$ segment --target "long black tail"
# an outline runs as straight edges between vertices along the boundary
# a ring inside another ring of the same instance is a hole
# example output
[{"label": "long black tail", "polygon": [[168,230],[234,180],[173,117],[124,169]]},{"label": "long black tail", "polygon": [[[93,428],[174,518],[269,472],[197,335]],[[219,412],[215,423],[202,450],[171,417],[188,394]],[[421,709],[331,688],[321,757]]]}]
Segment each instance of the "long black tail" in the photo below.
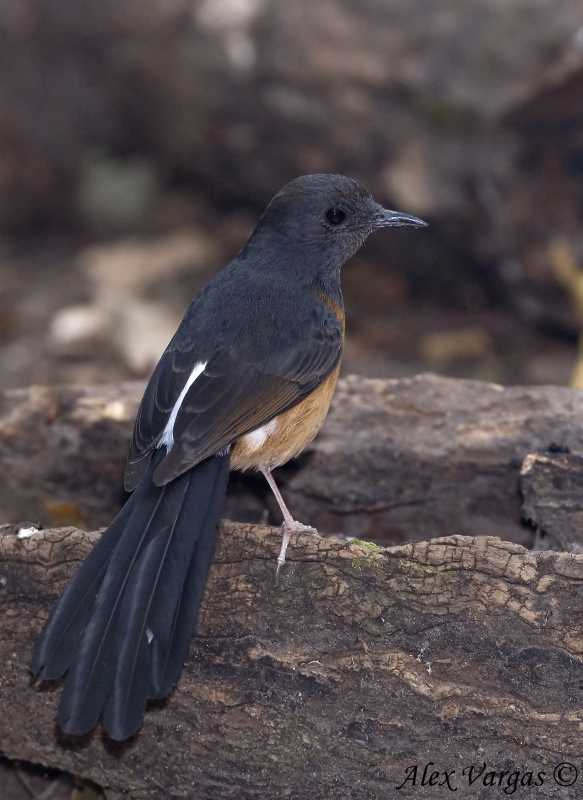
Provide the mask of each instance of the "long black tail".
[{"label": "long black tail", "polygon": [[195,623],[215,545],[217,525],[223,509],[229,470],[229,455],[212,456],[161,488],[152,483],[153,473],[164,454],[162,450],[154,458],[144,478],[89,555],[56,604],[36,644],[32,665],[33,673],[44,679],[55,679],[68,671],[57,717],[63,732],[80,736],[94,728],[102,711],[104,728],[111,738],[121,741],[134,733],[142,722],[148,698],[159,698],[169,694],[181,671]]}]

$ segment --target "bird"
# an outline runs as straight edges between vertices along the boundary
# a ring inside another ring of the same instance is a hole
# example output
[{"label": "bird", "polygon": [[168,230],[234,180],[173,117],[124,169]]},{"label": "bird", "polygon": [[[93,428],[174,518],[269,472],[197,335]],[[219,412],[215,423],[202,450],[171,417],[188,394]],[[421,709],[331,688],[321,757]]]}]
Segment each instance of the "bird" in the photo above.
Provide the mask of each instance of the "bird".
[{"label": "bird", "polygon": [[276,576],[284,563],[287,545],[295,533],[314,530],[293,519],[273,479],[272,470],[300,453],[314,437],[325,419],[337,381],[344,337],[345,318],[340,280],[341,268],[374,230],[387,227],[423,227],[427,224],[416,217],[382,208],[362,186],[344,175],[303,175],[286,184],[272,199],[240,253],[205,286],[192,303],[149,380],[137,414],[124,476],[129,499],[93,548],[53,608],[36,643],[31,665],[33,674],[44,681],[66,676],[56,719],[63,732],[76,737],[89,733],[100,721],[108,737],[121,742],[139,731],[149,700],[169,695],[182,671],[213,555],[218,524],[223,513],[229,470],[261,470],[274,493],[284,518]]}]

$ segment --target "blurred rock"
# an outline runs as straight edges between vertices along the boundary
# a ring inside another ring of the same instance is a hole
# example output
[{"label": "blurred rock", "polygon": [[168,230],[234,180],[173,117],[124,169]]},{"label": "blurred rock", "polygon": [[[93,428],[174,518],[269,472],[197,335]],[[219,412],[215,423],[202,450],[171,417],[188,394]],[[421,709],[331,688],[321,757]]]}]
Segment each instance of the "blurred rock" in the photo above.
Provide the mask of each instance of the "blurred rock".
[{"label": "blurred rock", "polygon": [[111,244],[91,247],[81,253],[79,259],[80,267],[95,285],[96,291],[106,293],[111,290],[120,290],[139,294],[147,291],[161,281],[170,278],[183,271],[202,271],[218,257],[217,240],[200,230],[176,231],[168,236],[147,240],[134,238]]},{"label": "blurred rock", "polygon": [[55,313],[50,323],[48,345],[53,352],[58,355],[76,355],[94,352],[98,341],[108,341],[111,337],[111,333],[114,322],[113,316],[108,309],[100,306],[81,305],[62,308]]},{"label": "blurred rock", "polygon": [[110,299],[111,307],[117,310],[117,323],[114,333],[114,340],[131,371],[137,375],[146,375],[151,372],[174,335],[182,315],[157,303],[145,302],[120,292]]},{"label": "blurred rock", "polygon": [[148,241],[130,240],[114,244],[88,248],[80,255],[79,264],[92,283],[94,299],[89,305],[60,308],[52,318],[49,329],[48,347],[57,355],[71,355],[89,354],[104,346],[116,347],[134,375],[146,375],[155,365],[174,334],[190,298],[184,298],[181,304],[160,300],[153,301],[144,297],[158,285],[184,272],[209,274],[217,255],[216,243],[202,232],[176,232],[170,236]]}]

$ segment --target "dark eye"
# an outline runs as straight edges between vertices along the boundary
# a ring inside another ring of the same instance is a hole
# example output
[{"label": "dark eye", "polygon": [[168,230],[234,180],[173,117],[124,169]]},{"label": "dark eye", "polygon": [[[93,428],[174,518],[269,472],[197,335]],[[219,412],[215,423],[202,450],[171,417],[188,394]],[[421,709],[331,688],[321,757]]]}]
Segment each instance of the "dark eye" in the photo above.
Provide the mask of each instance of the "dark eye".
[{"label": "dark eye", "polygon": [[332,225],[338,225],[342,223],[346,218],[346,213],[339,209],[335,208],[331,208],[326,211],[325,216],[328,222]]}]

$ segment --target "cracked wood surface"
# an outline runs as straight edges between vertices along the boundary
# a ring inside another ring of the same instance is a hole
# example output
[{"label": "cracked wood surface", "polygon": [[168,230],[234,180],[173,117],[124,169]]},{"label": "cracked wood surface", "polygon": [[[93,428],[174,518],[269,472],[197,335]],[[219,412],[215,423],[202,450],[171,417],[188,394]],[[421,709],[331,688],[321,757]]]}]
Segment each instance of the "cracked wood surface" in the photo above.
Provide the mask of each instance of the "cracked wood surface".
[{"label": "cracked wood surface", "polygon": [[532,453],[524,459],[520,476],[520,486],[523,499],[523,515],[537,531],[539,539],[538,546],[542,549],[551,549],[576,553],[583,553],[583,456],[569,453],[556,453],[540,454]]},{"label": "cracked wood surface", "polygon": [[[580,760],[583,749],[583,556],[548,551],[534,552],[496,538],[455,536],[386,549],[328,538],[302,536],[292,544],[278,590],[273,587],[274,564],[279,545],[279,530],[224,522],[196,631],[178,687],[169,699],[151,708],[138,735],[122,746],[107,741],[99,729],[81,740],[64,739],[54,727],[59,686],[33,684],[28,668],[33,642],[50,607],[99,534],[68,528],[43,531],[25,540],[9,533],[0,537],[0,655],[0,748],[8,757],[60,768],[92,780],[112,792],[127,792],[133,798],[289,798],[319,800],[394,796],[410,765],[434,762],[438,770],[454,770],[459,789],[468,788],[461,775],[463,766],[488,764],[490,769],[552,772],[554,763]],[[451,796],[448,787],[406,786],[398,795],[435,798]],[[542,787],[528,786],[528,797],[544,797],[551,788],[549,780]],[[576,785],[560,789],[561,798],[580,798]]]}]

